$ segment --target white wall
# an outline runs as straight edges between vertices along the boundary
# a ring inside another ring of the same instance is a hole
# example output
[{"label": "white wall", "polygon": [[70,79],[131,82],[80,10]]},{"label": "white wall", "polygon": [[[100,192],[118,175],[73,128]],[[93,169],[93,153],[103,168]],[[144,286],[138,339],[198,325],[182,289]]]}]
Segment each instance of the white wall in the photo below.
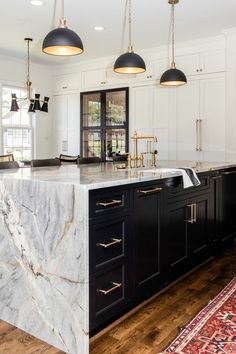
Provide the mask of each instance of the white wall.
[{"label": "white wall", "polygon": [[[52,118],[53,114],[52,109],[53,109],[52,100],[52,73],[50,68],[46,66],[30,63],[30,78],[32,82],[32,87],[35,92],[40,93],[42,98],[46,96],[50,97],[49,106],[49,114],[38,112],[40,113],[35,114],[35,139],[34,158],[43,158],[52,157]],[[10,85],[18,87],[23,87],[26,80],[26,74],[27,66],[25,61],[19,60],[12,58],[1,56],[0,59],[0,83],[3,85]],[[2,139],[2,134],[0,134],[0,139]]]}]

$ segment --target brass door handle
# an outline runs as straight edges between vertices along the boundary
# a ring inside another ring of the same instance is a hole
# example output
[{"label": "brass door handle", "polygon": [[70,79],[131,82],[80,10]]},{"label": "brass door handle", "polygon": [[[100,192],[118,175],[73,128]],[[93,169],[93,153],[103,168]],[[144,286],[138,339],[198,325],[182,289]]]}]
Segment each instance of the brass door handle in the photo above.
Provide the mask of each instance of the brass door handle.
[{"label": "brass door handle", "polygon": [[225,175],[235,174],[236,173],[236,169],[235,171],[223,172],[220,174]]},{"label": "brass door handle", "polygon": [[122,242],[122,239],[120,239],[112,238],[110,243],[104,244],[106,243],[97,243],[97,247],[101,247],[106,249],[107,248],[111,247]]},{"label": "brass door handle", "polygon": [[199,151],[202,151],[202,119],[199,119]]},{"label": "brass door handle", "polygon": [[210,178],[213,180],[217,180],[222,178],[222,176],[215,176]]},{"label": "brass door handle", "polygon": [[189,204],[186,206],[190,208],[190,219],[187,220],[187,222],[193,224],[194,222],[194,205],[193,204]]},{"label": "brass door handle", "polygon": [[195,202],[193,205],[193,223],[196,223],[197,221],[197,205]]},{"label": "brass door handle", "polygon": [[113,287],[107,290],[99,289],[97,289],[97,292],[99,292],[105,295],[107,295],[116,290],[122,287],[122,283],[111,282],[111,283],[113,286]]},{"label": "brass door handle", "polygon": [[158,188],[154,188],[149,190],[139,190],[139,193],[141,193],[145,195],[153,193],[158,193],[163,190],[161,189],[163,188],[156,187]]},{"label": "brass door handle", "polygon": [[199,121],[197,118],[196,123],[196,151],[199,151]]},{"label": "brass door handle", "polygon": [[99,206],[107,207],[110,206],[118,205],[122,203],[122,200],[114,200],[116,199],[112,200],[108,202],[97,202],[96,205]]}]

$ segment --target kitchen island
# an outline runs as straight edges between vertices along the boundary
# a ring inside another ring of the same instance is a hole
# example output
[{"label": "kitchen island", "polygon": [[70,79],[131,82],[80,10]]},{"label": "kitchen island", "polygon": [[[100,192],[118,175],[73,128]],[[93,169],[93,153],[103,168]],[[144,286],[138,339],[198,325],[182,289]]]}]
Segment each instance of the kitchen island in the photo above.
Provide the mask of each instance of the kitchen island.
[{"label": "kitchen island", "polygon": [[[132,276],[132,266],[141,267],[137,260],[130,264],[133,235],[121,247],[122,240],[114,236],[109,244],[110,232],[121,232],[124,237],[138,232],[132,224],[138,225],[137,229],[142,230],[142,225],[137,224],[141,220],[140,207],[144,199],[136,197],[141,192],[148,197],[150,208],[147,220],[151,221],[150,216],[159,215],[148,233],[160,233],[160,220],[166,220],[172,204],[171,199],[165,186],[173,186],[172,182],[181,179],[179,172],[155,170],[146,173],[144,169],[117,169],[112,163],[93,165],[70,165],[58,167],[38,168],[25,168],[0,172],[0,313],[0,318],[70,354],[89,354],[89,332],[97,329],[111,319],[149,295],[155,281],[158,285],[154,292],[165,286],[172,278],[166,279],[161,268],[167,269],[167,264],[160,265],[160,260],[149,265],[154,269],[158,262],[158,272],[148,278],[148,286],[144,287],[145,281],[137,282],[137,291],[135,297],[130,286],[123,290],[122,285],[123,277]],[[190,189],[201,190],[204,197],[212,192],[223,170],[233,169],[236,165],[232,163],[202,163],[168,161],[160,163],[161,168],[193,167],[205,178],[206,184]],[[117,277],[110,288],[100,287],[109,275]],[[154,246],[169,247],[158,238],[158,244],[155,239],[150,240],[150,253]],[[180,268],[174,266],[173,261],[173,279],[181,275]],[[109,230],[107,238],[103,243],[96,238],[107,233],[104,229]],[[192,206],[188,224],[195,224]],[[203,200],[213,204],[212,199],[200,199],[199,206],[201,211]],[[159,199],[155,193],[162,190],[164,194]],[[143,276],[144,268],[141,273],[136,272],[137,279]],[[211,175],[214,186],[207,185]],[[112,243],[118,246],[115,250],[108,247]],[[141,243],[138,247],[144,251],[145,245]],[[105,248],[112,252],[104,256]],[[162,232],[167,233],[166,226],[162,226]],[[186,205],[195,205],[199,201],[195,201]],[[210,254],[204,253],[203,261]],[[107,294],[111,294],[111,298],[107,301]],[[158,258],[161,251],[158,247]],[[156,214],[156,206],[160,212]],[[100,298],[95,300],[97,293]],[[142,239],[141,232],[138,239]]]}]

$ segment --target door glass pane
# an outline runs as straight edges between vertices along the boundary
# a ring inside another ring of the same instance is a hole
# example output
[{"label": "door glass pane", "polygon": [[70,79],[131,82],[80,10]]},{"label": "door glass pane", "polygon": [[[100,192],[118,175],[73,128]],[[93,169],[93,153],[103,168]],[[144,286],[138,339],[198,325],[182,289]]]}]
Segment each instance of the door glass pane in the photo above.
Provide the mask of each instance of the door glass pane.
[{"label": "door glass pane", "polygon": [[88,130],[84,130],[83,133],[83,157],[92,157],[94,156],[101,157],[101,133],[100,131]]},{"label": "door glass pane", "polygon": [[106,95],[106,125],[109,126],[123,125],[126,121],[126,91],[122,90],[123,91],[107,92]]},{"label": "door glass pane", "polygon": [[106,155],[107,157],[111,157],[112,155],[112,153],[117,153],[124,154],[126,151],[126,136],[125,129],[107,129],[106,134]]},{"label": "door glass pane", "polygon": [[89,94],[83,95],[83,110],[82,114],[83,124],[84,127],[99,126],[101,125],[101,97],[100,93],[95,93],[97,94]]}]

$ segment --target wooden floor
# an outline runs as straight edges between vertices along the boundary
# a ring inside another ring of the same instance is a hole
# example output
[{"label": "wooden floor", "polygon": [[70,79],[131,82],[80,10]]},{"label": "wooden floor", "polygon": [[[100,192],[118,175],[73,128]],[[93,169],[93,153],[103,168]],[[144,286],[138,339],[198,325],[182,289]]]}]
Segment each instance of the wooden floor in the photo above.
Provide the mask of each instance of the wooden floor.
[{"label": "wooden floor", "polygon": [[[215,258],[184,279],[170,287],[159,295],[153,300],[127,319],[96,340],[92,340],[90,347],[90,354],[156,354],[162,351],[178,332],[178,328],[182,327],[224,287],[236,274],[236,246],[223,254]],[[20,330],[0,320],[0,354],[61,354],[64,353],[40,341]]]}]

